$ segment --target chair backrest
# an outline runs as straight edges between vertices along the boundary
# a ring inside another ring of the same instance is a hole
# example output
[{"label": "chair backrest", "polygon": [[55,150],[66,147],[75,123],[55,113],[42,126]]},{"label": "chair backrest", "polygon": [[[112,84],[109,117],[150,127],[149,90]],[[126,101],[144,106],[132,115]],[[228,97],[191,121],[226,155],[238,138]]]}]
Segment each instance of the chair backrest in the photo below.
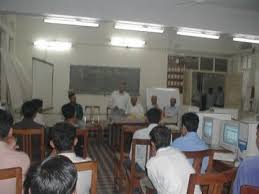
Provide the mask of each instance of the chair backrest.
[{"label": "chair backrest", "polygon": [[86,171],[90,170],[92,171],[91,184],[90,194],[96,194],[97,192],[97,161],[89,161],[85,162],[75,163],[76,168],[78,172],[82,171]]},{"label": "chair backrest", "polygon": [[136,160],[136,146],[139,145],[145,146],[145,164],[146,164],[148,160],[151,155],[151,153],[149,152],[151,152],[150,148],[151,140],[149,139],[133,139],[132,142],[131,160],[131,174],[133,174],[133,177],[136,171],[135,168],[136,164],[135,166]]},{"label": "chair backrest", "polygon": [[83,158],[86,158],[88,154],[87,152],[88,148],[88,136],[89,132],[88,134],[88,129],[77,129],[76,132],[77,137],[80,136],[84,137],[83,138]]},{"label": "chair backrest", "polygon": [[212,172],[213,168],[213,154],[214,154],[213,150],[204,150],[202,151],[197,151],[183,152],[188,159],[193,159],[193,168],[194,168],[196,173],[201,173],[201,169],[203,160],[204,158],[208,157],[208,166],[206,170],[206,172]]},{"label": "chair backrest", "polygon": [[97,123],[99,124],[100,120],[100,106],[92,105],[94,106],[85,106],[86,122]]},{"label": "chair backrest", "polygon": [[243,194],[259,194],[259,187],[252,186],[250,185],[245,185],[241,186],[241,188],[240,193]]},{"label": "chair backrest", "polygon": [[44,136],[44,130],[43,128],[41,129],[14,129],[13,133],[14,135],[22,138],[22,151],[26,152],[29,156],[32,161],[32,137],[35,136],[39,136],[40,138],[40,147],[41,159],[42,161],[45,157],[45,153]]},{"label": "chair backrest", "polygon": [[228,183],[232,183],[235,177],[237,168],[232,168],[232,169],[218,173],[212,173],[198,174],[200,173],[192,174],[190,175],[188,187],[187,194],[194,194],[195,186],[198,185],[204,186],[208,186],[208,194],[218,194],[222,193],[224,184]]},{"label": "chair backrest", "polygon": [[16,167],[16,168],[0,169],[0,180],[15,178],[16,178],[16,194],[22,194],[22,168],[20,167]]}]

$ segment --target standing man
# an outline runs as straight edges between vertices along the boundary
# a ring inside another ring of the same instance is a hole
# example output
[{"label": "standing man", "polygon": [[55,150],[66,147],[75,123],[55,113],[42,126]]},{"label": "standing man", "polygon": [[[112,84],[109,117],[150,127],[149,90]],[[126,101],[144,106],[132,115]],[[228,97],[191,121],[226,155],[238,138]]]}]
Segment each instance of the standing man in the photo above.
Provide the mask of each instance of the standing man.
[{"label": "standing man", "polygon": [[76,117],[78,120],[82,120],[83,116],[83,109],[81,105],[76,102],[76,96],[74,92],[69,92],[68,97],[70,101],[70,105],[71,103],[75,108],[76,113]]},{"label": "standing man", "polygon": [[206,96],[206,109],[209,109],[214,106],[215,102],[215,96],[213,92],[213,88],[209,88],[208,90],[208,94]]},{"label": "standing man", "polygon": [[224,105],[224,94],[223,89],[220,85],[217,89],[216,97],[215,106],[218,107],[222,107],[223,109]]},{"label": "standing man", "polygon": [[129,103],[130,102],[130,98],[129,94],[125,91],[126,86],[126,82],[124,81],[122,81],[119,86],[119,90],[114,91],[111,96],[111,102],[110,106],[112,109],[112,114],[114,113],[125,114],[126,111]]}]

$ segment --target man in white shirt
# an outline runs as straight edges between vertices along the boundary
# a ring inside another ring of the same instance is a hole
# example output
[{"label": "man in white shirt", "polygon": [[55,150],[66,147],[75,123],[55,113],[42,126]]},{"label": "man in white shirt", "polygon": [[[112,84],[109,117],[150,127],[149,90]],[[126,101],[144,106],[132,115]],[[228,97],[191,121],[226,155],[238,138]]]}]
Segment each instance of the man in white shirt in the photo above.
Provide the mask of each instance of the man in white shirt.
[{"label": "man in white shirt", "polygon": [[[153,128],[150,133],[151,143],[151,152],[153,157],[148,161],[146,166],[148,174],[148,176],[156,190],[157,190],[158,194],[186,194],[188,186],[190,174],[195,173],[194,169],[188,161],[186,157],[178,150],[170,147],[171,137],[171,130],[165,127],[161,126],[156,126],[158,127]],[[196,186],[194,194],[201,194],[200,188]]]},{"label": "man in white shirt", "polygon": [[152,94],[150,101],[151,99],[151,106],[147,109],[155,108],[160,109],[157,102],[158,101],[157,96],[153,95]]},{"label": "man in white shirt", "polygon": [[125,83],[124,81],[120,83],[119,90],[114,91],[111,96],[111,100],[110,104],[112,109],[112,111],[124,111],[124,113],[126,112],[130,99],[130,98],[129,94],[125,91],[126,85],[126,81]]},{"label": "man in white shirt", "polygon": [[[161,111],[155,108],[151,108],[146,114],[147,119],[149,123],[149,126],[146,128],[138,130],[134,133],[133,138],[134,139],[150,139],[150,138],[149,134],[152,129],[157,126],[161,119]],[[145,169],[145,163],[146,147],[143,145],[137,145],[136,148],[135,156],[136,166],[136,170],[141,171],[141,170],[144,171]],[[128,165],[124,164],[127,166],[131,164],[128,161]],[[131,150],[130,152],[130,160],[131,158]]]},{"label": "man in white shirt", "polygon": [[126,113],[127,114],[130,116],[131,116],[135,118],[140,118],[144,117],[144,110],[141,104],[136,102],[138,101],[138,100],[137,96],[132,96],[131,98],[131,102],[128,106]]},{"label": "man in white shirt", "polygon": [[215,103],[215,107],[224,107],[224,94],[223,89],[220,85],[217,89],[216,98]]},{"label": "man in white shirt", "polygon": [[209,88],[208,91],[208,93],[206,97],[206,109],[209,109],[214,106],[215,102],[215,96],[213,92],[213,88]]},{"label": "man in white shirt", "polygon": [[[75,128],[70,124],[66,122],[60,122],[62,123],[57,123],[52,129],[51,137],[52,139],[50,142],[50,144],[55,151],[58,155],[62,155],[67,157],[74,163],[89,161],[91,160],[90,158],[86,158],[84,159],[80,157],[76,156],[76,155],[74,151],[74,147],[77,143],[76,132],[76,128]],[[83,171],[78,173],[78,179],[76,188],[77,192],[77,194],[89,194],[89,192],[91,184],[91,171]]]}]

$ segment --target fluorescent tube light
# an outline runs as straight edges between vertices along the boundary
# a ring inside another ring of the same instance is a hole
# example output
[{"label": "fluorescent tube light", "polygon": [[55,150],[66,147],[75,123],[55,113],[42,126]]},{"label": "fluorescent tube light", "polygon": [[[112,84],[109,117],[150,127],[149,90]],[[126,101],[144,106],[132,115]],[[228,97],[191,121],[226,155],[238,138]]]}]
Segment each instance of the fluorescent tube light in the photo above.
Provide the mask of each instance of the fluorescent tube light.
[{"label": "fluorescent tube light", "polygon": [[145,43],[146,42],[140,39],[129,38],[113,37],[112,37],[110,44],[114,46],[128,47],[132,47],[139,48],[144,47]]},{"label": "fluorescent tube light", "polygon": [[179,28],[177,32],[178,35],[190,36],[195,37],[205,38],[214,39],[219,39],[220,35],[220,32],[207,30],[197,29],[193,28],[189,28],[181,27],[183,28]]},{"label": "fluorescent tube light", "polygon": [[72,47],[72,43],[70,42],[66,42],[54,41],[38,40],[34,42],[34,46],[39,49],[43,49],[59,51],[63,51],[68,50]]},{"label": "fluorescent tube light", "polygon": [[68,18],[62,18],[54,17],[50,17],[48,18],[44,18],[44,22],[48,23],[59,24],[73,25],[82,26],[94,27],[98,27],[99,25],[96,21],[88,19],[84,19]]},{"label": "fluorescent tube light", "polygon": [[250,35],[240,34],[236,34],[235,36],[234,34],[233,41],[243,42],[252,43],[254,43],[259,44],[259,36]]},{"label": "fluorescent tube light", "polygon": [[164,31],[164,30],[163,26],[155,24],[141,23],[132,22],[122,21],[117,21],[115,25],[115,29],[131,30],[136,31],[148,32],[163,33]]}]

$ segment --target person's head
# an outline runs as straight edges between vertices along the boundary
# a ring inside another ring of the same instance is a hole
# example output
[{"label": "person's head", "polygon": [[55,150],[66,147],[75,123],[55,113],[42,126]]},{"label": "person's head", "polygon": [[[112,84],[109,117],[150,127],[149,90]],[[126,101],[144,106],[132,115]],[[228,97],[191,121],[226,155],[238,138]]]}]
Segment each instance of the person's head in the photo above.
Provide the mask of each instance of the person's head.
[{"label": "person's head", "polygon": [[152,108],[148,110],[146,114],[146,117],[149,123],[159,123],[161,119],[161,111],[159,109],[155,108]]},{"label": "person's head", "polygon": [[70,124],[66,122],[56,123],[55,125],[52,129],[51,134],[51,139],[50,144],[53,149],[57,149],[55,150],[60,153],[61,152],[72,151],[74,146],[77,144],[76,132],[76,128],[74,127]]},{"label": "person's head", "polygon": [[13,119],[12,115],[8,112],[4,110],[0,109],[0,141],[9,136],[12,136],[12,131],[13,133],[12,127],[13,123]]},{"label": "person's head", "polygon": [[119,92],[122,93],[126,90],[126,82],[125,81],[121,81],[119,85]]},{"label": "person's head", "polygon": [[257,126],[256,140],[256,144],[258,149],[259,149],[259,123]]},{"label": "person's head", "polygon": [[157,105],[157,96],[153,96],[155,95],[151,96],[151,104],[153,105]]},{"label": "person's head", "polygon": [[36,108],[37,110],[37,112],[41,113],[42,111],[43,105],[43,101],[40,99],[33,99],[32,102]]},{"label": "person's head", "polygon": [[137,103],[137,99],[138,100],[137,96],[132,96],[131,99],[131,103],[134,107]]},{"label": "person's head", "polygon": [[188,132],[197,132],[198,127],[199,123],[199,119],[198,115],[192,112],[188,112],[190,113],[185,113],[182,117],[182,131],[183,135],[187,133]]},{"label": "person's head", "polygon": [[71,121],[73,123],[77,122],[76,121],[76,113],[75,106],[70,103],[63,105],[61,109],[65,120],[67,121]]},{"label": "person's head", "polygon": [[76,102],[76,94],[73,92],[69,92],[68,95],[68,99],[69,97],[70,102],[75,104]]},{"label": "person's head", "polygon": [[209,94],[213,94],[213,88],[209,88],[208,91]]},{"label": "person's head", "polygon": [[25,188],[25,193],[36,194],[76,194],[76,185],[78,176],[76,168],[72,161],[64,156],[58,155],[54,157],[50,157],[46,159],[36,168],[31,168],[31,172],[27,174],[24,184]]},{"label": "person's head", "polygon": [[172,97],[170,100],[170,104],[173,108],[174,107],[176,103],[176,99]]},{"label": "person's head", "polygon": [[28,118],[33,119],[35,116],[37,112],[37,108],[32,101],[26,101],[22,106],[22,113],[24,117],[24,118]]},{"label": "person's head", "polygon": [[168,147],[170,145],[171,141],[171,130],[164,126],[156,126],[156,127],[152,129],[150,133],[151,143],[152,149],[156,151],[157,150],[161,148]]}]

